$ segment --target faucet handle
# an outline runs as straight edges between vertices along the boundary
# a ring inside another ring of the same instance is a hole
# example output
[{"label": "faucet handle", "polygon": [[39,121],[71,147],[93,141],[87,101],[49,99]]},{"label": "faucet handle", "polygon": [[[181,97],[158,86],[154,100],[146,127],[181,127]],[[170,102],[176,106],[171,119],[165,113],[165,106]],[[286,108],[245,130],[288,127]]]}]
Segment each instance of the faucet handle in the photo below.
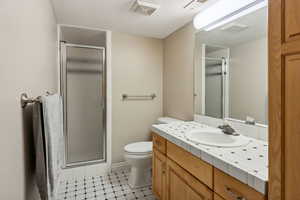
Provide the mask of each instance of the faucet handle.
[{"label": "faucet handle", "polygon": [[216,127],[223,130],[224,129],[224,125],[218,125],[220,126]]},{"label": "faucet handle", "polygon": [[217,127],[220,128],[224,134],[237,136],[240,134],[236,133],[235,129],[234,129],[228,124],[226,125],[221,125]]},{"label": "faucet handle", "polygon": [[223,130],[224,129],[228,129],[226,128],[234,130],[229,124],[222,124],[224,125],[219,125],[218,128],[219,128]]}]

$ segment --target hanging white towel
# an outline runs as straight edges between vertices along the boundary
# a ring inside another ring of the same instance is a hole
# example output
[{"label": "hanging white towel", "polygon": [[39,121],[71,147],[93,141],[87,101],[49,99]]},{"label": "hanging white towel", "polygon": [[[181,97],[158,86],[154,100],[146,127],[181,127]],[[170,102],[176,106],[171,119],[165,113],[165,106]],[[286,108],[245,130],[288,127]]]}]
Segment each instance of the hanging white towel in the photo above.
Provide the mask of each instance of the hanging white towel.
[{"label": "hanging white towel", "polygon": [[42,200],[56,200],[57,188],[59,185],[59,178],[63,165],[64,161],[63,128],[63,116],[62,101],[60,95],[54,94],[56,95],[42,96],[41,98],[42,104],[36,102],[33,106],[33,116],[34,138],[35,147],[36,155],[36,177],[38,189]]},{"label": "hanging white towel", "polygon": [[49,200],[55,199],[56,195],[56,190],[59,183],[59,178],[63,165],[64,156],[63,140],[64,142],[63,133],[63,114],[62,101],[59,95],[55,94],[55,95],[42,96],[41,98],[42,102],[43,114],[44,129],[46,148],[46,158],[48,185],[48,196]]}]

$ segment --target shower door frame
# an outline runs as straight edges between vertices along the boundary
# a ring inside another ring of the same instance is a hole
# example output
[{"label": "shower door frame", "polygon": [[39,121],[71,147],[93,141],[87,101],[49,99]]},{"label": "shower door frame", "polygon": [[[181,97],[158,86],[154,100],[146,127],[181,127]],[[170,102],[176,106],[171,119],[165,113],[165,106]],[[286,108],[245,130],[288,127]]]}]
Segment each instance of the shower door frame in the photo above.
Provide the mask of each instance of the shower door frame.
[{"label": "shower door frame", "polygon": [[229,74],[228,65],[227,59],[224,57],[220,58],[216,58],[202,57],[202,91],[204,95],[202,95],[202,114],[206,116],[206,98],[205,100],[206,93],[205,95],[206,89],[206,60],[222,61],[220,62],[222,62],[220,66],[221,68],[221,103],[222,101],[221,108],[221,119],[229,118],[228,117],[228,107],[229,107],[228,103],[228,99],[227,99],[229,91],[228,86],[229,88],[228,78]]},{"label": "shower door frame", "polygon": [[[201,92],[202,96],[201,97],[201,111],[200,115],[207,116],[206,113],[205,105],[206,101],[205,96],[206,88],[206,59],[211,60],[217,60],[222,61],[222,67],[221,65],[222,71],[222,91],[221,89],[222,95],[222,119],[230,119],[229,116],[229,89],[230,91],[229,84],[230,66],[229,62],[230,58],[230,49],[227,47],[218,45],[210,44],[202,44],[201,49],[202,53],[201,60]],[[223,49],[226,49],[227,53],[227,57],[215,58],[211,58],[206,56],[206,52],[205,51],[207,47],[207,46],[216,47]]]},{"label": "shower door frame", "polygon": [[[106,48],[104,47],[88,45],[82,45],[78,44],[68,43],[62,41],[60,44],[60,87],[61,95],[63,98],[63,113],[64,143],[65,149],[64,168],[70,168],[89,165],[94,164],[107,163],[107,129],[106,125],[107,121],[106,119],[107,115],[107,81],[106,72],[107,74],[106,65]],[[103,113],[103,122],[102,120],[103,126],[103,135],[104,133],[103,142],[104,140],[103,149],[103,159],[92,160],[75,162],[71,163],[67,163],[68,147],[68,139],[67,118],[67,110],[66,106],[67,100],[67,82],[66,78],[67,72],[67,58],[66,51],[67,47],[84,48],[95,49],[102,50],[102,58],[103,56],[102,65],[103,67],[102,72],[103,76],[102,87],[103,93],[101,105]]]}]

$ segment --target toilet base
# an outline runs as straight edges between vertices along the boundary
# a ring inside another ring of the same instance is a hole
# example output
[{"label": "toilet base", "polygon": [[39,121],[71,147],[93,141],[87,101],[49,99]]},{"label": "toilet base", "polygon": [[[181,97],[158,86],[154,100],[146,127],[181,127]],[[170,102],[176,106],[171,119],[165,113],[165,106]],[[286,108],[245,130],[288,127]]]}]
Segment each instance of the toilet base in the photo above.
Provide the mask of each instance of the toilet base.
[{"label": "toilet base", "polygon": [[129,177],[128,183],[131,188],[136,189],[134,188],[139,188],[149,186],[152,184],[152,176],[151,167],[149,168],[140,168],[132,167],[131,170]]}]

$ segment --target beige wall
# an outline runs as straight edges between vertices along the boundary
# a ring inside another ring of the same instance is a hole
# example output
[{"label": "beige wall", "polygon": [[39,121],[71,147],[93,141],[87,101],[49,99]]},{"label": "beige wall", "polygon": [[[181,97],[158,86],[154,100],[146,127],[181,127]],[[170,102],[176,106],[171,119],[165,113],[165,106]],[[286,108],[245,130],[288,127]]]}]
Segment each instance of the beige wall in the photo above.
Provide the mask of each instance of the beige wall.
[{"label": "beige wall", "polygon": [[[162,81],[163,59],[163,42],[162,40],[130,35],[121,33],[113,32],[112,37],[112,115],[112,162],[114,163],[124,161],[123,155],[124,150],[123,149],[126,144],[150,139],[150,126],[154,123],[156,119],[162,115]],[[157,97],[154,101],[122,101],[121,96],[123,93],[130,94],[136,94],[138,95],[156,93]]]},{"label": "beige wall", "polygon": [[164,40],[164,60],[163,83],[163,89],[164,93],[163,100],[164,115],[173,117],[185,120],[193,120],[193,83],[194,43],[194,33],[195,31],[192,24],[189,24],[178,30],[172,34]]},{"label": "beige wall", "polygon": [[255,118],[257,122],[265,124],[267,123],[267,76],[267,68],[268,64],[267,57],[267,38],[263,38],[252,41],[230,48],[230,64],[229,99],[230,97],[229,106],[229,117],[238,119],[245,120],[247,115],[248,116]]},{"label": "beige wall", "polygon": [[57,64],[56,39],[56,23],[51,4],[48,0],[28,0],[24,1],[14,0],[1,0],[0,13],[1,34],[0,41],[0,89],[1,93],[0,104],[1,115],[0,116],[1,135],[0,146],[0,161],[1,165],[0,174],[0,199],[11,200],[35,199],[36,193],[32,184],[33,180],[32,174],[34,157],[33,150],[31,119],[29,114],[30,108],[28,108],[24,114],[20,106],[19,97],[22,92],[26,92],[31,96],[36,96],[48,91],[56,91],[57,85],[57,73],[56,68]]}]

